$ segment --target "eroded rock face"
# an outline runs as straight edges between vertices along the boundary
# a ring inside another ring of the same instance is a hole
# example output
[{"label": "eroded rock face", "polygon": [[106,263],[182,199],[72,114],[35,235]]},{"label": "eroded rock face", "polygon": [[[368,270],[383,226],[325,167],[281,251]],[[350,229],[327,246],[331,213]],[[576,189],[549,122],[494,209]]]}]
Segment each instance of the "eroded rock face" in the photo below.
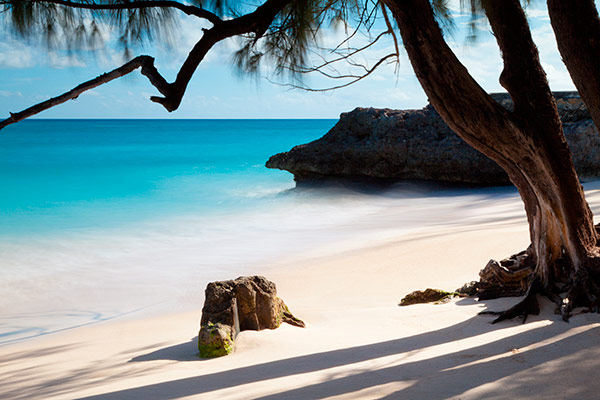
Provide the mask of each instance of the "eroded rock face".
[{"label": "eroded rock face", "polygon": [[[510,183],[505,172],[487,157],[470,147],[449,128],[430,104],[421,110],[402,110],[361,108],[342,114],[338,123],[322,138],[310,143],[294,147],[290,151],[272,156],[265,166],[290,171],[297,182],[315,181],[336,178],[365,179],[375,181],[422,180],[486,185],[504,185]],[[579,175],[584,180],[600,177],[600,136],[577,92],[556,92],[556,97],[566,137],[574,155],[574,162]],[[493,98],[509,110],[514,105],[508,94],[493,94]]]},{"label": "eroded rock face", "polygon": [[205,293],[205,302],[202,312],[201,326],[198,345],[201,357],[212,357],[225,355],[233,352],[235,339],[240,331],[249,330],[276,329],[284,322],[304,328],[304,322],[293,316],[283,301],[277,295],[276,287],[274,283],[261,276],[250,276],[248,277],[240,277],[234,280],[212,282],[208,284]]}]

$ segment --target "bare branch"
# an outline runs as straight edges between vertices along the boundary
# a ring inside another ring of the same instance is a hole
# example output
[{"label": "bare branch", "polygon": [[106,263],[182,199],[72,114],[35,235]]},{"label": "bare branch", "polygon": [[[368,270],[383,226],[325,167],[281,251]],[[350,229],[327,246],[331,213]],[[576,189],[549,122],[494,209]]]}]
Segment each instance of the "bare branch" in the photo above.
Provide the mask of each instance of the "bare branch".
[{"label": "bare branch", "polygon": [[[72,99],[76,99],[81,93],[125,75],[142,66],[141,73],[148,78],[151,83],[164,97],[152,96],[150,100],[160,104],[170,112],[176,110],[180,104],[189,82],[198,66],[210,49],[217,43],[227,38],[248,33],[254,33],[259,37],[264,34],[277,15],[292,0],[267,0],[253,12],[231,20],[221,21],[209,29],[205,29],[203,35],[190,52],[173,83],[168,83],[160,74],[154,65],[154,58],[147,56],[140,56],[114,70],[82,84],[60,96],[50,99],[17,113],[11,113],[10,117],[0,123],[0,129],[6,126],[19,121]],[[162,3],[163,0],[157,1],[134,1],[128,4]],[[69,1],[61,0],[49,0],[48,2],[60,3],[68,6]],[[170,3],[181,3],[166,1]]]},{"label": "bare branch", "polygon": [[268,0],[253,12],[231,20],[224,21],[210,29],[206,30],[201,38],[192,49],[177,75],[176,80],[167,87],[165,92],[161,91],[164,97],[151,97],[152,101],[162,104],[169,112],[178,109],[189,82],[198,66],[210,49],[217,43],[224,39],[253,32],[259,37],[263,35],[276,16],[292,0]]},{"label": "bare branch", "polygon": [[[52,98],[11,116],[0,123],[0,129],[6,126],[77,97],[84,92],[129,73],[141,67],[141,72],[163,96],[152,96],[150,100],[160,104],[171,113],[179,107],[188,85],[198,66],[215,44],[227,38],[235,36],[252,34],[255,41],[264,36],[276,17],[292,0],[266,0],[263,4],[256,8],[254,12],[229,20],[219,20],[212,28],[203,30],[203,35],[190,52],[181,67],[174,82],[168,83],[155,67],[153,58],[149,56],[140,56],[112,71],[82,84],[58,97]],[[332,79],[351,79],[347,83],[324,89],[315,89],[294,85],[282,85],[316,92],[333,90],[345,87],[364,79],[390,58],[399,56],[396,42],[396,52],[383,57],[371,68],[352,60],[353,56],[373,46],[385,35],[393,32],[388,21],[388,31],[382,33],[365,45],[358,48],[347,48],[343,53],[339,47],[330,51],[338,57],[330,60],[321,57],[323,61],[320,65],[311,68],[294,66],[289,67],[291,71],[305,74],[315,72]],[[87,3],[69,0],[29,0],[33,2],[42,2],[60,4],[69,7],[78,7],[92,9],[142,8],[155,6],[174,7],[197,14],[203,12],[202,8],[187,6],[172,0],[136,0],[126,3],[113,3],[109,4]],[[364,69],[362,74],[340,74],[333,65],[340,61],[347,61],[350,65]],[[336,73],[322,71],[325,66]],[[365,18],[372,19],[372,13]]]},{"label": "bare branch", "polygon": [[[94,88],[130,73],[141,66],[144,74],[153,74],[152,71],[144,73],[144,68],[149,67],[157,72],[153,64],[155,59],[147,55],[143,55],[135,58],[122,66],[79,85],[73,89],[59,96],[55,97],[16,113],[10,113],[10,117],[0,122],[0,129],[34,115],[55,106],[63,103],[69,100],[75,100],[78,96],[87,91]],[[165,79],[160,78],[155,80],[157,82]]]},{"label": "bare branch", "polygon": [[[215,25],[223,21],[217,15],[203,8],[189,5],[170,0],[143,0],[123,2],[121,3],[116,2],[106,3],[84,2],[65,0],[23,0],[32,3],[48,3],[61,5],[66,7],[93,10],[125,10],[149,8],[174,8],[179,10],[188,15],[191,15],[208,20]],[[9,5],[9,1],[0,1],[0,4]]]},{"label": "bare branch", "polygon": [[334,49],[333,53],[340,56],[339,57],[331,60],[326,60],[320,65],[309,68],[305,68],[306,72],[300,72],[305,73],[313,72],[331,64],[341,61],[346,61],[351,57],[371,47],[377,43],[382,37],[391,32],[386,31],[379,34],[375,39],[364,46],[359,48],[352,48],[350,52],[346,54],[342,54],[335,49]]},{"label": "bare branch", "polygon": [[[365,15],[367,11],[367,7],[364,7],[360,16],[357,26],[351,34],[347,36],[344,40],[335,47],[332,52],[336,51],[346,43],[350,41],[358,32],[364,21],[364,15]],[[346,32],[347,34],[347,29]]]},{"label": "bare branch", "polygon": [[331,91],[343,88],[351,85],[367,77],[373,73],[376,69],[389,59],[397,56],[396,53],[390,53],[379,60],[373,67],[369,68],[362,66],[367,72],[362,75],[329,76],[324,72],[319,69],[311,72],[317,72],[334,79],[350,78],[354,78],[354,79],[344,84],[326,88],[315,89],[310,87],[297,85],[293,84],[284,84],[273,81],[267,78],[268,81],[272,83],[279,86],[287,87],[291,89],[299,89],[310,92],[324,92]]}]

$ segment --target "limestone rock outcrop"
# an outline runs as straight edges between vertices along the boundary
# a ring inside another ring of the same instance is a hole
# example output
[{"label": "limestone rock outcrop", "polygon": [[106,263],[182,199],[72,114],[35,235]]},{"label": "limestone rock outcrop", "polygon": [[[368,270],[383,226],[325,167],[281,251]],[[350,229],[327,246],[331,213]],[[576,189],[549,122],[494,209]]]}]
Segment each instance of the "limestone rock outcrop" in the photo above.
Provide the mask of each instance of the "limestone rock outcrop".
[{"label": "limestone rock outcrop", "polygon": [[[286,152],[272,156],[265,166],[290,171],[297,182],[315,181],[329,179],[358,179],[376,181],[420,180],[487,185],[504,185],[510,183],[505,172],[487,157],[470,147],[449,128],[432,106],[428,105],[420,110],[403,110],[360,108],[342,114],[337,124],[323,137],[310,143],[297,146]],[[586,180],[600,177],[600,136],[577,92],[555,92],[556,97],[566,137],[572,150],[575,165],[581,179]],[[509,94],[492,94],[493,98],[505,107],[511,109],[513,104]]]},{"label": "limestone rock outcrop", "polygon": [[201,326],[198,343],[199,355],[204,358],[221,356],[231,353],[234,349],[234,343],[239,332],[246,330],[276,329],[284,322],[295,326],[304,327],[304,322],[293,316],[283,301],[277,295],[276,287],[274,283],[261,276],[247,276],[233,280],[212,282],[208,284],[205,293],[205,301],[202,311]]}]

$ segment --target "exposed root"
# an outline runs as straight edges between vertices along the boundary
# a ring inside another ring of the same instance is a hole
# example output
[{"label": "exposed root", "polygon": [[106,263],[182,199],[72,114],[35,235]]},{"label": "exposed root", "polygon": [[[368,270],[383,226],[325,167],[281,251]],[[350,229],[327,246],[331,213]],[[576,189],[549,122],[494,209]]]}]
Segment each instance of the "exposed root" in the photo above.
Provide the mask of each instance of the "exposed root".
[{"label": "exposed root", "polygon": [[558,294],[564,292],[564,290],[561,290],[555,287],[554,290],[545,290],[542,294],[550,300],[550,301],[558,306],[560,306],[563,300],[561,296]]},{"label": "exposed root", "polygon": [[562,315],[562,319],[567,322],[572,315],[573,309],[577,307],[586,307],[588,312],[600,312],[600,288],[593,277],[588,273],[586,269],[580,269],[569,286],[566,295],[560,302],[558,311]]},{"label": "exposed root", "polygon": [[[484,311],[480,313],[499,316],[491,323],[495,323],[505,320],[521,317],[524,323],[529,315],[538,315],[540,311],[537,295],[543,295],[557,305],[557,313],[561,315],[563,320],[568,322],[575,308],[580,307],[586,308],[581,312],[591,312],[600,313],[600,257],[591,256],[586,262],[584,266],[580,266],[571,276],[568,283],[564,284],[555,283],[545,287],[535,276],[531,257],[525,251],[500,262],[491,260],[480,273],[481,281],[477,283],[478,297],[482,300],[504,297],[525,295],[524,299],[506,311]],[[564,263],[564,258],[555,262]]]},{"label": "exposed root", "polygon": [[504,320],[511,319],[518,317],[522,317],[523,323],[525,323],[529,315],[539,315],[540,311],[539,302],[538,304],[537,295],[539,286],[535,280],[534,283],[530,286],[524,299],[506,311],[485,311],[478,313],[481,315],[495,315],[499,316],[491,323],[494,324]]},{"label": "exposed root", "polygon": [[480,272],[480,281],[477,286],[477,295],[480,300],[492,299],[502,297],[512,297],[521,296],[527,293],[532,283],[535,264],[532,256],[525,250],[499,262],[491,259],[486,266]]}]

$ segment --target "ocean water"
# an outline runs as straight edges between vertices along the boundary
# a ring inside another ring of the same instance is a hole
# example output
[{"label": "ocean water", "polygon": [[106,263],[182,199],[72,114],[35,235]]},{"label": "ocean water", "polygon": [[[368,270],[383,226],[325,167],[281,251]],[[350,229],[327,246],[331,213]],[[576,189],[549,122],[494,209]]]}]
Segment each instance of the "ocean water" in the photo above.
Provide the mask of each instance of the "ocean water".
[{"label": "ocean water", "polygon": [[270,155],[287,150],[293,145],[316,139],[326,132],[336,122],[331,120],[178,120],[30,120],[9,127],[0,137],[0,181],[3,187],[0,202],[0,236],[28,235],[101,226],[107,227],[133,223],[145,219],[189,212],[204,213],[250,206],[252,199],[293,187],[288,173],[266,169],[263,164]]},{"label": "ocean water", "polygon": [[510,188],[468,190],[443,188],[424,184],[400,184],[376,192],[343,187],[295,189],[292,174],[263,167],[269,156],[318,138],[335,124],[335,120],[30,120],[8,127],[0,133],[0,296],[0,345],[124,316],[198,309],[202,306],[204,286],[211,280],[234,278],[243,274],[254,274],[274,259],[320,253],[361,245],[432,225],[450,225],[467,221],[485,222],[504,201],[513,208],[500,210],[509,217],[522,215],[522,208],[512,206],[516,192]]}]

